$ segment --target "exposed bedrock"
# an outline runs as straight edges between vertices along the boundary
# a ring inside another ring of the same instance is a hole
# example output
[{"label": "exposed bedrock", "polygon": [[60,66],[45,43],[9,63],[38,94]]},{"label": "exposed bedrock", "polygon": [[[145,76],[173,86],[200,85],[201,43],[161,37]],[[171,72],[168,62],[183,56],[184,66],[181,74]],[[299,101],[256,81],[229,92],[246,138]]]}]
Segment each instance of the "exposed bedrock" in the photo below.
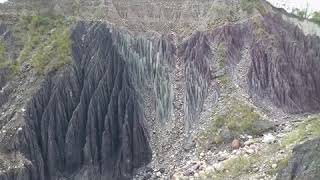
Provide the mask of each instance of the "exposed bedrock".
[{"label": "exposed bedrock", "polygon": [[276,105],[289,112],[294,113],[320,111],[320,79],[319,75],[320,71],[320,38],[316,36],[305,36],[301,30],[296,26],[287,23],[277,16],[265,16],[262,22],[268,36],[261,39],[257,39],[253,42],[251,54],[252,60],[252,65],[249,71],[248,78],[249,88],[252,94],[256,94],[261,97],[267,97]]},{"label": "exposed bedrock", "polygon": [[[145,113],[143,109],[143,101],[142,92],[148,89],[143,88],[147,81],[154,82],[155,101],[158,111],[158,119],[168,119],[168,109],[170,98],[170,85],[168,85],[168,70],[173,62],[170,56],[175,53],[175,48],[170,46],[163,37],[151,39],[141,38],[132,38],[129,34],[100,23],[89,24],[79,23],[75,29],[72,37],[74,41],[73,49],[74,63],[64,73],[55,75],[51,74],[44,82],[41,89],[35,94],[26,111],[26,127],[13,137],[2,139],[1,149],[5,149],[8,153],[20,151],[26,158],[32,162],[32,167],[26,168],[25,177],[35,180],[67,178],[79,180],[84,179],[88,180],[101,179],[130,179],[133,170],[147,164],[151,159],[151,151],[149,146],[148,133],[145,126]],[[17,179],[15,175],[6,179]]]},{"label": "exposed bedrock", "polygon": [[[246,88],[248,93],[258,102],[261,100],[271,101],[276,106],[290,113],[315,112],[320,110],[320,77],[318,76],[320,69],[320,37],[313,35],[306,35],[296,26],[285,21],[279,15],[271,14],[263,16],[255,17],[243,23],[222,26],[210,32],[205,32],[195,33],[182,48],[187,52],[186,56],[194,65],[192,71],[202,66],[201,72],[206,74],[207,70],[214,60],[210,62],[210,57],[215,54],[219,53],[216,48],[209,48],[216,44],[223,43],[226,49],[226,57],[225,62],[227,66],[227,71],[232,74],[242,59],[242,54],[243,49],[248,48],[249,63],[246,75]],[[216,65],[210,68],[214,74],[218,69]],[[191,86],[196,84],[192,81],[187,81]],[[192,72],[189,72],[190,78],[192,78]],[[189,92],[195,91],[192,88]],[[201,86],[206,88],[206,85]],[[190,102],[193,102],[191,98]]]},{"label": "exposed bedrock", "polygon": [[[264,99],[289,112],[312,112],[320,109],[320,42],[319,36],[306,36],[296,26],[289,24],[276,15],[267,15],[252,18],[242,22],[221,26],[211,31],[197,32],[182,42],[178,42],[174,34],[160,35],[155,33],[135,34],[99,22],[91,23],[79,22],[72,33],[74,62],[63,70],[49,74],[26,108],[24,116],[16,120],[22,128],[14,131],[0,134],[0,153],[20,157],[21,162],[8,161],[15,165],[19,171],[7,171],[0,176],[0,180],[56,180],[60,179],[89,180],[129,179],[136,168],[142,167],[151,161],[152,153],[150,142],[149,130],[162,131],[154,127],[170,129],[166,127],[168,122],[181,121],[186,125],[186,132],[195,125],[203,109],[203,104],[210,92],[210,85],[214,82],[222,68],[228,75],[232,74],[242,60],[243,50],[247,48],[249,65],[245,73],[246,89],[255,100]],[[216,57],[220,46],[225,47],[225,62],[221,63]],[[159,143],[160,152],[166,152],[169,158],[171,146],[164,147]],[[174,144],[177,137],[163,139],[159,135],[158,140]],[[152,122],[157,122],[161,126],[155,126]],[[218,66],[225,63],[224,67]]]},{"label": "exposed bedrock", "polygon": [[299,145],[293,149],[293,157],[289,160],[289,164],[286,168],[281,171],[277,177],[277,180],[309,180],[318,179],[320,175],[320,171],[319,167],[320,161],[319,157],[320,153],[320,142],[319,138],[314,140],[308,141],[306,143]]}]

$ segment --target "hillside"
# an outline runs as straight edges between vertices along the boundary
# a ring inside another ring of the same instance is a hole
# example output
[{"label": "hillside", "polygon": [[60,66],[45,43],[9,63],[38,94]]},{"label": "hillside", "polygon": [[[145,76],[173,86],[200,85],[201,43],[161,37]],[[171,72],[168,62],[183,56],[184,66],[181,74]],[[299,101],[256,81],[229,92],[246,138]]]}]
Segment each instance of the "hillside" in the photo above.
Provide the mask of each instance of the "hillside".
[{"label": "hillside", "polygon": [[112,180],[141,179],[241,179],[314,180],[320,176],[319,162],[320,100],[320,27],[312,22],[299,20],[261,0],[130,0],[82,1],[12,0],[0,6],[0,180]]}]

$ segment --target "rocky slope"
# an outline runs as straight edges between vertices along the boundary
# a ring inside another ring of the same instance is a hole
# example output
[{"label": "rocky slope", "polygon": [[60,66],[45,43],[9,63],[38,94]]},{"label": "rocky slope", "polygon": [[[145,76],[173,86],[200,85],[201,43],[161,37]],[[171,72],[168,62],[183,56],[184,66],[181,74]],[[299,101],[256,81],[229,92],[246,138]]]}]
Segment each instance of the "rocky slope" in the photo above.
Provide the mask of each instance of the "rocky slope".
[{"label": "rocky slope", "polygon": [[[242,137],[260,138],[265,133],[282,131],[281,126],[301,117],[306,113],[317,113],[320,108],[320,38],[314,34],[307,34],[299,27],[287,20],[285,15],[264,1],[239,0],[217,1],[212,0],[182,1],[73,1],[16,1],[1,5],[2,17],[0,32],[4,48],[0,62],[0,142],[0,180],[53,180],[72,179],[76,180],[151,179],[162,179],[179,178],[179,172],[189,168],[184,166],[197,159],[199,152],[201,160],[211,151],[230,150],[229,142]],[[296,162],[309,163],[310,157],[299,157],[302,147],[294,150],[294,162],[279,174],[278,179],[298,179],[312,170],[294,169]],[[184,178],[211,178],[198,175],[192,173],[183,173]],[[205,160],[208,166],[221,158],[214,156]],[[239,175],[231,177],[231,179],[249,179]],[[306,148],[313,157],[316,149]],[[306,179],[318,176],[316,171]],[[70,37],[66,32],[71,27]],[[265,152],[263,147],[256,151]],[[71,44],[64,41],[70,38]]]}]

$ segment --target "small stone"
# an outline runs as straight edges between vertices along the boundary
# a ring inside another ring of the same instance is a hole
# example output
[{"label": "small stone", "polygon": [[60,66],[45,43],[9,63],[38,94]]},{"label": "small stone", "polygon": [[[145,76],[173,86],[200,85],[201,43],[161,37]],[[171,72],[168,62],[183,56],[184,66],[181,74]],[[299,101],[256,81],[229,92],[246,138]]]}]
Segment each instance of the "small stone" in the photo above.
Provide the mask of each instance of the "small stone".
[{"label": "small stone", "polygon": [[251,139],[247,140],[249,141],[244,142],[244,145],[247,146],[254,144],[254,141]]},{"label": "small stone", "polygon": [[201,176],[205,175],[205,171],[201,170],[200,172],[199,170],[199,175]]},{"label": "small stone", "polygon": [[195,178],[199,178],[200,177],[198,173],[195,173],[194,176]]},{"label": "small stone", "polygon": [[22,127],[20,127],[16,130],[18,131],[22,131]]},{"label": "small stone", "polygon": [[161,175],[161,172],[157,172],[156,175],[157,177],[161,177],[162,173]]},{"label": "small stone", "polygon": [[253,154],[255,151],[252,149],[246,149],[246,153],[251,154]]},{"label": "small stone", "polygon": [[159,172],[163,174],[165,172],[165,168],[161,168],[160,167]]},{"label": "small stone", "polygon": [[176,174],[172,176],[171,180],[181,180],[182,178],[178,175]]},{"label": "small stone", "polygon": [[151,179],[152,175],[149,173],[145,175],[143,179],[143,180],[147,180]]},{"label": "small stone", "polygon": [[154,170],[150,167],[146,167],[146,171],[145,169],[146,173],[152,173],[153,171]]},{"label": "small stone", "polygon": [[20,110],[23,112],[27,111],[23,108]]},{"label": "small stone", "polygon": [[277,168],[277,164],[273,164],[271,165],[272,169],[276,169]]},{"label": "small stone", "polygon": [[220,172],[224,170],[224,168],[222,164],[220,163],[216,163],[218,164],[214,164],[213,166],[216,171]]},{"label": "small stone", "polygon": [[210,166],[206,168],[205,171],[205,172],[210,173],[214,172],[215,171],[214,167]]},{"label": "small stone", "polygon": [[262,142],[264,143],[271,144],[276,142],[276,140],[275,136],[274,136],[271,134],[267,134],[263,136],[263,138]]},{"label": "small stone", "polygon": [[234,149],[239,149],[241,145],[240,141],[237,139],[236,139],[232,141],[231,147]]},{"label": "small stone", "polygon": [[258,172],[260,169],[258,167],[254,167],[256,168],[253,168],[253,172]]},{"label": "small stone", "polygon": [[193,176],[194,175],[194,171],[190,170],[188,170],[182,174],[185,176]]},{"label": "small stone", "polygon": [[204,157],[206,155],[203,153],[204,152],[200,153],[200,157]]}]

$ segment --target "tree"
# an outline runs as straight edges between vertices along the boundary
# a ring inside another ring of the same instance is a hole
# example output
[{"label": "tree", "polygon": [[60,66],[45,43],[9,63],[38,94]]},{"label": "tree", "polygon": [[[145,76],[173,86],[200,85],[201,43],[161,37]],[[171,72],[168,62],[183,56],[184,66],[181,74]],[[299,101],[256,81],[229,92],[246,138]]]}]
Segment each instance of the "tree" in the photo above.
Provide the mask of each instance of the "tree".
[{"label": "tree", "polygon": [[315,11],[312,15],[311,20],[316,23],[320,25],[320,11],[316,12]]},{"label": "tree", "polygon": [[292,14],[294,14],[299,17],[303,19],[309,19],[311,15],[310,13],[309,4],[308,2],[307,5],[305,9],[300,9],[296,8],[292,10]]}]

